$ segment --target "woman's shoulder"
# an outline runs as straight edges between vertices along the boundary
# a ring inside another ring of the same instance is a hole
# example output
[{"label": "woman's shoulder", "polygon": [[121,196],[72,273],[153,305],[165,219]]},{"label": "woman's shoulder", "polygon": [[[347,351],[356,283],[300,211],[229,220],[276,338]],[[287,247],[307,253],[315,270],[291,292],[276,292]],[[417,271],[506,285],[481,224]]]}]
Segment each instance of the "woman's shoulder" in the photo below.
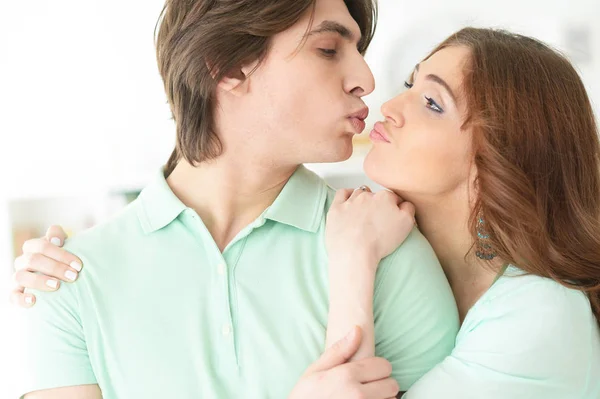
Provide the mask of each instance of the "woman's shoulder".
[{"label": "woman's shoulder", "polygon": [[591,399],[600,397],[600,329],[592,312],[589,301],[582,292],[565,287],[549,279],[528,275],[515,267],[510,267],[502,277],[488,290],[468,313],[460,329],[453,352],[445,360],[413,387],[415,397],[437,397],[433,394],[459,397],[458,393],[471,397],[514,397]]},{"label": "woman's shoulder", "polygon": [[589,309],[590,304],[586,294],[579,290],[565,286],[551,279],[527,273],[515,266],[509,265],[503,274],[482,297],[478,304],[482,306],[513,305],[517,305],[526,303],[531,306],[537,306],[547,307],[550,305],[557,311],[572,311],[574,306],[578,308]]},{"label": "woman's shoulder", "polygon": [[479,300],[467,314],[458,339],[463,338],[473,331],[483,329],[494,329],[500,334],[516,334],[521,337],[520,342],[535,341],[541,349],[546,344],[558,347],[561,342],[569,342],[569,351],[576,351],[575,346],[581,346],[582,352],[596,351],[600,365],[600,329],[595,316],[592,311],[589,299],[584,292],[567,287],[551,279],[528,274],[514,266],[509,266],[506,271]]},{"label": "woman's shoulder", "polygon": [[567,319],[570,323],[577,321],[584,324],[595,323],[595,318],[592,312],[589,300],[586,294],[581,291],[567,287],[549,278],[528,274],[517,267],[510,265],[504,273],[480,299],[472,308],[468,316],[489,317],[517,317],[521,315],[527,316],[532,314],[547,315],[552,315],[557,322]]},{"label": "woman's shoulder", "polygon": [[580,291],[566,287],[550,279],[526,274],[515,267],[510,267],[480,299],[467,315],[459,332],[455,348],[463,359],[514,375],[540,380],[554,381],[559,385],[583,393],[572,396],[586,398],[600,393],[600,383],[594,379],[600,372],[600,329],[591,308],[588,297]]}]

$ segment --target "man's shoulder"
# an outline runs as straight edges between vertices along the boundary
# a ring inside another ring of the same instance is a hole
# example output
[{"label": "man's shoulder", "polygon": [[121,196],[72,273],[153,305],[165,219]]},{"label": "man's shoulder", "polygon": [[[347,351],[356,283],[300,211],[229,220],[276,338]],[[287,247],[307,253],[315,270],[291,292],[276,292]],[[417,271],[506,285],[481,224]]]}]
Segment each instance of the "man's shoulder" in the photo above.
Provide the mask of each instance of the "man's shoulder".
[{"label": "man's shoulder", "polygon": [[68,251],[80,256],[88,254],[101,253],[113,253],[117,251],[125,245],[129,245],[137,238],[143,237],[144,233],[137,213],[141,210],[137,199],[106,220],[67,239],[64,248]]},{"label": "man's shoulder", "polygon": [[378,268],[375,285],[374,302],[375,335],[377,339],[376,346],[377,353],[391,361],[394,369],[394,376],[404,389],[408,389],[420,378],[451,353],[459,327],[459,319],[456,304],[450,287],[440,264],[430,244],[416,226],[401,246],[381,262]]},{"label": "man's shoulder", "polygon": [[433,249],[428,241],[416,226],[401,245],[392,253],[381,261],[379,271],[387,274],[385,270],[394,269],[396,274],[400,273],[407,276],[412,275],[419,278],[427,275],[444,276],[440,263]]},{"label": "man's shoulder", "polygon": [[[389,297],[390,303],[407,302],[401,306],[410,306],[411,303],[419,306],[434,303],[443,308],[448,307],[446,310],[454,316],[456,312],[456,307],[451,289],[445,274],[437,257],[431,245],[419,230],[415,227],[404,242],[391,254],[380,262],[377,272],[375,287],[375,299],[382,296]],[[428,300],[423,302],[424,297]]]}]

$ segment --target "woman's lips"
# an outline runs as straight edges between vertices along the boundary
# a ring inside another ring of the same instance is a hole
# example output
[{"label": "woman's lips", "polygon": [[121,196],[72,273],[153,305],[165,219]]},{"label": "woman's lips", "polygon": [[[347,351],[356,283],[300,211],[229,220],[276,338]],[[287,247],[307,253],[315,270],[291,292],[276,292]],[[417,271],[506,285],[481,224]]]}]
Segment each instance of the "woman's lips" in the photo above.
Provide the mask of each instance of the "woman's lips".
[{"label": "woman's lips", "polygon": [[371,131],[369,136],[372,141],[378,141],[383,142],[390,143],[390,140],[389,140],[383,124],[381,122],[377,122],[374,126],[373,130]]}]

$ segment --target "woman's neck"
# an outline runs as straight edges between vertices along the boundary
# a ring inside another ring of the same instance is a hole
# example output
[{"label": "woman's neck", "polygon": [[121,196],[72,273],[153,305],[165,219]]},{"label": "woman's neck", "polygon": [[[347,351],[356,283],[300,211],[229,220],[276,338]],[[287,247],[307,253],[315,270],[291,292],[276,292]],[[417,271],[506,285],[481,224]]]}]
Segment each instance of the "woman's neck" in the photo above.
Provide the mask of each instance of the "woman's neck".
[{"label": "woman's neck", "polygon": [[417,222],[421,231],[429,241],[438,257],[455,296],[462,322],[468,311],[487,290],[492,284],[503,262],[497,260],[487,261],[478,259],[472,250],[473,240],[469,230],[469,222],[471,211],[469,198],[466,189],[447,193],[442,196],[415,198],[409,199],[414,203],[417,213]]}]

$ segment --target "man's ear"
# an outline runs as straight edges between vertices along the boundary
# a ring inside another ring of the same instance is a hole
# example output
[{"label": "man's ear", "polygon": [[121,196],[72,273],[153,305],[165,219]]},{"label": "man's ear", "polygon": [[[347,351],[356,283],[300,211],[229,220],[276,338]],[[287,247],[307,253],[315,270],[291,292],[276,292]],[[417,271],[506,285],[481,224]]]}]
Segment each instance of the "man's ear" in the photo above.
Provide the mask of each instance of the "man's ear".
[{"label": "man's ear", "polygon": [[245,94],[249,90],[250,84],[250,78],[253,72],[258,66],[259,60],[234,68],[227,73],[222,78],[218,83],[217,87],[232,94],[237,95]]}]

